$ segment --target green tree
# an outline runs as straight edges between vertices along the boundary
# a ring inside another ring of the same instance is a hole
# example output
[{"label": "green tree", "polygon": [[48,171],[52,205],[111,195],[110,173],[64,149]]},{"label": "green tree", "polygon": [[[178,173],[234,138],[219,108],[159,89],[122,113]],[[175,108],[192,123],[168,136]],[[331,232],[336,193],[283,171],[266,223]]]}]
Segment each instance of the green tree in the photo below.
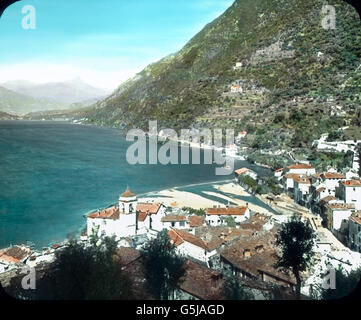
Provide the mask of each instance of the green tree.
[{"label": "green tree", "polygon": [[232,228],[236,227],[236,223],[234,218],[231,216],[227,217],[226,220],[227,226]]},{"label": "green tree", "polygon": [[249,191],[254,194],[255,194],[261,191],[259,190],[261,189],[256,180],[247,175],[240,177],[240,182],[242,186],[243,186]]},{"label": "green tree", "polygon": [[154,295],[157,300],[168,300],[180,282],[180,278],[185,274],[185,259],[177,254],[175,250],[177,248],[169,241],[168,233],[165,229],[159,233],[158,232],[157,238],[149,240],[142,249],[143,260],[148,288]]},{"label": "green tree", "polygon": [[244,288],[240,282],[241,281],[237,278],[228,276],[224,284],[224,293],[226,300],[252,300],[254,299],[254,295],[249,291]]},{"label": "green tree", "polygon": [[182,211],[186,212],[190,215],[205,216],[205,210],[203,209],[196,209],[189,207],[184,207],[183,206]]},{"label": "green tree", "polygon": [[130,284],[129,280],[123,273],[116,254],[117,246],[117,242],[112,238],[106,238],[97,240],[97,244],[86,245],[75,240],[71,240],[68,246],[56,253],[56,259],[47,275],[40,282],[38,299],[67,300],[114,300],[131,299]]},{"label": "green tree", "polygon": [[299,216],[293,215],[288,222],[282,225],[282,226],[276,235],[276,245],[280,248],[281,254],[277,259],[276,267],[281,270],[287,272],[291,271],[296,279],[296,295],[299,300],[300,298],[301,286],[302,284],[301,273],[307,270],[310,266],[312,262],[312,258],[314,254],[313,249],[315,241],[316,235],[313,229],[309,225],[304,223]]}]

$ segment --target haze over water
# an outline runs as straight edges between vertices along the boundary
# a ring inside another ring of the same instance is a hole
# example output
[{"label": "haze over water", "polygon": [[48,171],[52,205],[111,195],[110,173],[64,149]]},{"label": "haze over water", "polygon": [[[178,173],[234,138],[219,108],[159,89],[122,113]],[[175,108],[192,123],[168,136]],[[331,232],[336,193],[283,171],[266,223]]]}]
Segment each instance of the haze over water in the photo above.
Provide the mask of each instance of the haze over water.
[{"label": "haze over water", "polygon": [[[130,143],[125,140],[123,132],[113,129],[75,125],[67,123],[18,121],[0,121],[0,247],[32,241],[37,247],[46,246],[53,242],[62,241],[69,235],[77,234],[86,225],[86,219],[82,216],[94,209],[103,208],[117,201],[119,194],[129,187],[134,193],[141,194],[179,186],[232,179],[234,176],[215,176],[216,165],[129,165],[126,160],[126,151]],[[235,168],[246,165],[244,161],[236,161]]]}]

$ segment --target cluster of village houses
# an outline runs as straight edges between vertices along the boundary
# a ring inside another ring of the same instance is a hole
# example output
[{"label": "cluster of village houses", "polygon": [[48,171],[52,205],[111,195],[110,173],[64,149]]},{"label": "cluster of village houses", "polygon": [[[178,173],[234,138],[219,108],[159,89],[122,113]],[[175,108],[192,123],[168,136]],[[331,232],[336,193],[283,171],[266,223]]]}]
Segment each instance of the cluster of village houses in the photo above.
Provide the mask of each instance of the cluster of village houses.
[{"label": "cluster of village houses", "polygon": [[[265,299],[275,284],[289,291],[297,283],[292,275],[279,271],[275,266],[278,249],[274,246],[275,235],[282,222],[281,217],[253,212],[246,206],[242,207],[217,206],[205,209],[205,216],[191,215],[185,210],[165,206],[161,203],[150,200],[142,203],[129,189],[119,197],[118,205],[92,213],[87,216],[87,227],[81,235],[81,240],[87,242],[93,236],[115,236],[119,243],[119,255],[124,270],[128,272],[134,283],[134,289],[141,298],[144,293],[144,274],[141,261],[141,247],[149,240],[156,237],[161,230],[167,229],[170,240],[175,246],[178,253],[187,258],[186,266],[187,272],[173,298],[178,299],[222,299],[225,274],[240,278],[253,293],[261,299]],[[0,273],[24,265],[34,267],[39,264],[53,261],[55,252],[62,249],[66,244],[56,244],[49,248],[44,248],[42,252],[33,251],[25,247],[15,246],[0,251]],[[291,188],[301,190],[297,185],[298,181],[303,181],[304,176],[317,175],[309,165],[298,164],[284,169],[280,177],[287,182],[289,175],[294,175],[295,183]],[[348,220],[353,221],[358,229],[360,225],[359,211],[351,212]],[[334,175],[323,174],[320,180],[324,182],[324,188],[332,188],[331,184],[325,182],[334,179]],[[339,178],[346,188],[346,197],[350,196],[347,191],[351,181],[352,188],[355,180],[346,180]],[[325,251],[323,239],[319,239],[317,250],[324,255]],[[235,174],[252,174],[252,170],[240,169]],[[340,221],[338,210],[333,212],[337,212],[332,221]],[[228,222],[231,216],[236,225],[229,227]],[[306,274],[303,276],[311,278],[312,274]],[[309,288],[303,291],[309,295]],[[357,201],[351,203],[358,205],[359,197]],[[307,287],[313,287],[311,282]],[[350,255],[351,261],[355,257]],[[298,179],[295,175],[303,177]]]},{"label": "cluster of village houses", "polygon": [[359,170],[360,162],[359,155],[356,149],[357,142],[353,141],[339,142],[329,142],[321,141],[318,146],[319,149],[333,151],[351,151],[354,153],[352,167],[347,173],[342,173],[332,169],[327,172],[318,172],[309,164],[297,164],[277,170],[275,174],[285,191],[293,198],[295,202],[307,208],[314,214],[322,218],[324,226],[330,230],[337,239],[354,251],[361,252],[361,179],[359,176]]},{"label": "cluster of village houses", "polygon": [[[119,198],[117,205],[87,215],[87,226],[80,239],[87,244],[93,235],[114,237],[118,240],[120,260],[123,268],[131,278],[138,297],[147,298],[144,283],[145,277],[141,262],[142,258],[140,249],[149,240],[155,238],[160,231],[167,229],[171,243],[175,246],[178,253],[186,257],[186,275],[172,299],[223,299],[223,289],[227,274],[239,278],[246,287],[254,293],[257,298],[265,299],[275,286],[284,289],[285,295],[295,286],[296,281],[292,274],[280,271],[275,266],[279,250],[275,245],[275,236],[280,227],[290,216],[283,213],[279,215],[253,212],[246,206],[217,206],[205,209],[205,215],[193,215],[185,209],[167,207],[153,199],[140,199],[128,189]],[[361,267],[361,181],[357,173],[357,164],[347,175],[333,171],[318,173],[310,164],[298,163],[276,171],[275,175],[287,194],[292,197],[295,203],[304,207],[309,212],[309,216],[301,218],[311,225],[317,233],[317,240],[315,250],[314,266],[302,275],[304,282],[302,293],[307,296],[311,295],[314,289],[322,283],[323,272],[330,266],[337,267],[341,265],[345,271]],[[52,262],[56,251],[62,249],[67,243],[54,245],[41,251],[34,251],[22,246],[15,246],[0,251],[0,281],[2,273],[26,265],[34,268],[38,264]],[[258,175],[250,169],[242,168],[235,171],[236,181],[243,175],[248,175],[256,180]],[[355,152],[354,163],[360,162]]]}]

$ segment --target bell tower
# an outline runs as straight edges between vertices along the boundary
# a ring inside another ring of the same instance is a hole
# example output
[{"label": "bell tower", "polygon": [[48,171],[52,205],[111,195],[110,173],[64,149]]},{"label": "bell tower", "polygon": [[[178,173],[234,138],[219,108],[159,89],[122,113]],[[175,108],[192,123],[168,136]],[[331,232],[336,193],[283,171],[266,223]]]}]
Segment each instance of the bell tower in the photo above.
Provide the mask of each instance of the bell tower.
[{"label": "bell tower", "polygon": [[128,189],[119,197],[119,203],[118,201],[119,208],[119,212],[122,213],[127,214],[131,214],[136,213],[137,202],[137,198],[135,194],[133,193]]}]

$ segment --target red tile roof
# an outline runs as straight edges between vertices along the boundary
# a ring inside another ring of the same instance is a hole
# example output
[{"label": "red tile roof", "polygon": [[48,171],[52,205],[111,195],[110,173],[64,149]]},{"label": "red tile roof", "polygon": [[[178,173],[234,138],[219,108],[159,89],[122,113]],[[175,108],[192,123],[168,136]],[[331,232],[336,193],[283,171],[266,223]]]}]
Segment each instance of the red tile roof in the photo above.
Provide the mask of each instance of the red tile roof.
[{"label": "red tile roof", "polygon": [[138,220],[141,221],[145,221],[148,215],[157,214],[161,206],[161,204],[157,203],[138,203],[136,209],[138,213]]},{"label": "red tile roof", "polygon": [[241,175],[249,171],[249,169],[247,168],[240,168],[242,169],[235,170],[235,174],[240,175]]},{"label": "red tile roof", "polygon": [[141,255],[139,251],[135,249],[126,247],[121,247],[117,250],[117,254],[120,258],[120,262],[122,266],[125,266],[129,264],[138,259]]},{"label": "red tile roof", "polygon": [[190,217],[190,226],[191,228],[195,227],[199,227],[203,225],[205,222],[205,217],[201,216],[196,216],[194,215]]},{"label": "red tile roof", "polygon": [[157,214],[161,206],[161,204],[157,203],[138,203],[136,209],[139,213],[140,212],[151,214]]},{"label": "red tile roof", "polygon": [[132,193],[130,189],[128,189],[120,196],[124,198],[130,197],[134,197],[137,196],[133,193]]},{"label": "red tile roof", "polygon": [[358,212],[355,212],[351,215],[350,220],[351,220],[360,225],[361,225],[361,211],[356,211]]},{"label": "red tile roof", "polygon": [[175,245],[176,247],[180,245],[184,242],[183,238],[176,232],[172,229],[171,228],[168,232],[168,235],[171,243]]},{"label": "red tile roof", "polygon": [[292,178],[299,184],[302,184],[311,185],[311,181],[309,177],[305,176],[296,175]]},{"label": "red tile roof", "polygon": [[95,219],[110,219],[115,220],[119,219],[119,214],[120,216],[119,210],[116,206],[110,208],[96,212],[92,213],[88,215],[88,218]]},{"label": "red tile roof", "polygon": [[189,260],[187,260],[185,266],[186,272],[184,276],[180,279],[180,289],[202,300],[219,300],[224,298],[223,288],[224,286],[224,279],[221,273],[217,272],[199,264]]},{"label": "red tile roof", "polygon": [[249,208],[242,206],[244,207],[239,207],[221,208],[209,208],[205,210],[207,216],[208,215],[244,215],[248,209]]},{"label": "red tile roof", "polygon": [[335,200],[337,199],[333,196],[327,196],[325,197],[321,199],[320,198],[320,203],[327,203],[331,201]]},{"label": "red tile roof", "polygon": [[327,207],[333,210],[350,210],[355,208],[355,205],[352,203],[334,203],[330,204],[331,203],[327,204]]},{"label": "red tile roof", "polygon": [[272,230],[266,234],[261,236],[253,236],[239,239],[233,244],[222,251],[221,256],[231,264],[255,277],[259,277],[261,272],[271,275],[289,283],[295,284],[295,280],[293,276],[280,271],[274,266],[277,261],[275,248],[273,248],[275,239],[275,232]]},{"label": "red tile roof", "polygon": [[296,179],[294,178],[298,176],[298,174],[292,173],[291,174],[289,173],[287,174],[286,174],[283,176],[287,179]]},{"label": "red tile roof", "polygon": [[241,237],[248,237],[253,234],[254,230],[248,230],[235,228],[216,226],[218,227],[206,226],[196,228],[195,232],[195,236],[203,240],[206,244],[210,251],[212,251],[222,246],[222,245]]},{"label": "red tile roof", "polygon": [[346,181],[341,182],[346,186],[349,187],[361,187],[361,180],[348,180]]},{"label": "red tile roof", "polygon": [[13,247],[1,250],[0,251],[0,261],[2,261],[6,263],[19,263],[31,254],[31,250],[29,248],[17,246],[13,246]]},{"label": "red tile roof", "polygon": [[243,229],[250,230],[261,231],[263,230],[263,226],[270,220],[270,217],[263,214],[257,213],[245,222],[241,223],[240,226]]},{"label": "red tile roof", "polygon": [[188,242],[196,246],[208,251],[211,251],[207,245],[203,240],[199,238],[194,235],[184,231],[176,229],[170,229],[168,233],[171,242],[176,246],[178,246],[184,242]]},{"label": "red tile roof", "polygon": [[163,222],[174,222],[187,221],[187,217],[182,215],[166,215],[168,216],[164,216],[161,220]]},{"label": "red tile roof", "polygon": [[345,175],[344,175],[340,173],[323,173],[322,176],[326,179],[345,179]]}]

